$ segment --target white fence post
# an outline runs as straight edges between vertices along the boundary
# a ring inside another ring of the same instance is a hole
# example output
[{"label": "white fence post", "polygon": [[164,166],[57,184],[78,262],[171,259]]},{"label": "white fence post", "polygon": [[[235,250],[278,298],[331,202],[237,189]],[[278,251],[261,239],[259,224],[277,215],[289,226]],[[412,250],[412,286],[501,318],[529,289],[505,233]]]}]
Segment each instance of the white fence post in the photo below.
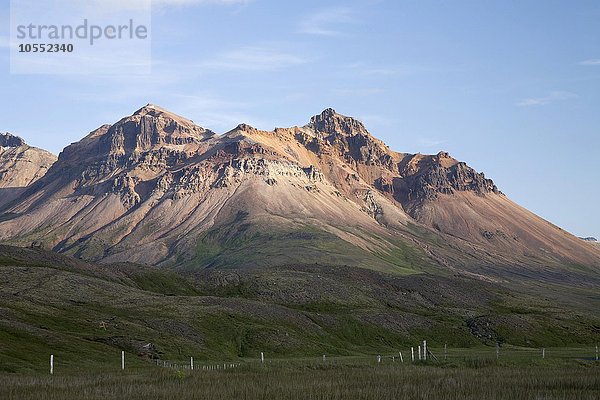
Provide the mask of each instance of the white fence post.
[{"label": "white fence post", "polygon": [[121,353],[121,367],[123,371],[125,368],[125,354],[123,350]]},{"label": "white fence post", "polygon": [[264,363],[264,353],[262,352],[260,353],[261,357],[261,363]]},{"label": "white fence post", "polygon": [[399,356],[402,363],[403,363],[403,358],[402,353],[403,352],[399,351]]},{"label": "white fence post", "polygon": [[427,344],[426,340],[423,340],[423,360],[427,360]]},{"label": "white fence post", "polygon": [[542,348],[542,358],[545,359],[545,348]]},{"label": "white fence post", "polygon": [[418,359],[419,361],[422,360],[421,349],[421,345],[419,345],[418,348]]},{"label": "white fence post", "polygon": [[194,366],[193,357],[190,357],[190,370],[192,371],[194,370]]},{"label": "white fence post", "polygon": [[415,361],[414,348],[415,347],[411,347],[411,354],[412,362],[414,362]]},{"label": "white fence post", "polygon": [[54,369],[54,355],[50,355],[50,373],[52,376]]}]

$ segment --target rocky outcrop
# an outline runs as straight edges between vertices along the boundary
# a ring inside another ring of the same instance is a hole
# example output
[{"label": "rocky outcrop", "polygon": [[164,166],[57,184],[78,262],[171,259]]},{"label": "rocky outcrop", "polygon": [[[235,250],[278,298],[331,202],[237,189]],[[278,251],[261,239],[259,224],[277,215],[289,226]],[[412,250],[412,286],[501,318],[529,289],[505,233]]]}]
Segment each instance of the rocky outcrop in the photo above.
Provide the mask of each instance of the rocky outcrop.
[{"label": "rocky outcrop", "polygon": [[213,132],[198,126],[190,121],[152,105],[147,105],[134,113],[132,116],[124,118],[113,125],[106,125],[97,129],[81,141],[73,144],[64,149],[58,158],[64,163],[84,161],[97,161],[108,168],[125,167],[141,162],[154,166],[161,160],[171,164],[185,158],[177,153],[188,155],[194,153],[200,148],[203,141],[215,136]]},{"label": "rocky outcrop", "polygon": [[229,187],[238,184],[244,180],[248,175],[261,176],[268,184],[273,185],[277,183],[278,178],[282,177],[299,179],[308,183],[323,182],[323,174],[313,166],[304,168],[292,163],[276,161],[272,161],[256,158],[246,158],[242,159],[233,159],[228,163],[217,167],[218,173],[218,177],[212,186],[216,188]]},{"label": "rocky outcrop", "polygon": [[17,136],[15,136],[9,133],[0,133],[0,147],[18,147],[23,146],[27,143],[21,138]]},{"label": "rocky outcrop", "polygon": [[353,118],[344,116],[337,113],[333,108],[328,108],[319,115],[312,117],[307,127],[313,130],[324,137],[339,136],[354,136],[358,134],[368,134],[367,130],[361,122]]},{"label": "rocky outcrop", "polygon": [[[500,194],[499,190],[491,179],[487,179],[483,173],[479,173],[465,163],[454,160],[444,151],[435,156],[428,156],[417,163],[412,162],[416,155],[402,162],[400,168],[400,173],[403,178],[402,190],[399,196],[402,202],[411,202],[417,200],[435,200],[439,194],[453,194],[458,191],[470,191],[482,196],[488,193]],[[391,190],[394,186],[390,183],[381,181],[377,184],[384,190]]]},{"label": "rocky outcrop", "polygon": [[371,135],[360,121],[353,118],[344,116],[330,108],[311,118],[310,122],[304,127],[309,133],[301,131],[296,134],[296,139],[311,151],[317,154],[335,154],[352,164],[363,164],[367,166],[374,166],[381,167],[391,170],[395,169],[394,153],[382,142]]},{"label": "rocky outcrop", "polygon": [[28,186],[44,176],[56,160],[56,156],[44,150],[29,146],[25,142],[22,138],[6,133],[8,134],[0,134],[0,188],[23,188]]}]

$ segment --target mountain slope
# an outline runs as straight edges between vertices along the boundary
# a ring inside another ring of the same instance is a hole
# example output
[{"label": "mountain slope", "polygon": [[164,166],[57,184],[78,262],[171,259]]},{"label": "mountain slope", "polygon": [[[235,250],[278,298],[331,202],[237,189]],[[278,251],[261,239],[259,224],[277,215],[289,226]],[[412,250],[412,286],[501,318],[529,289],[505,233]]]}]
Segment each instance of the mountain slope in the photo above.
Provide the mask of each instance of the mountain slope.
[{"label": "mountain slope", "polygon": [[23,188],[29,185],[44,176],[53,163],[57,160],[56,156],[44,150],[29,146],[19,137],[6,133],[0,135],[0,207],[5,204],[11,201],[23,192]]},{"label": "mountain slope", "polygon": [[44,176],[47,171],[56,160],[56,156],[44,150],[29,146],[19,137],[7,133],[5,134],[0,134],[0,188],[23,187],[27,186]]},{"label": "mountain slope", "polygon": [[1,208],[0,240],[24,246],[37,240],[49,249],[103,262],[127,261],[147,264],[197,267],[262,267],[303,264],[351,265],[405,274],[426,271],[439,274],[464,273],[497,281],[514,272],[548,271],[548,279],[560,280],[560,271],[568,271],[575,280],[584,282],[600,268],[600,252],[592,245],[576,238],[514,204],[499,191],[491,180],[445,153],[430,156],[396,153],[370,134],[361,122],[328,109],[303,126],[264,132],[243,124],[222,137],[166,110],[150,105],[112,125],[104,125],[64,150],[46,176],[27,189],[18,200]]}]

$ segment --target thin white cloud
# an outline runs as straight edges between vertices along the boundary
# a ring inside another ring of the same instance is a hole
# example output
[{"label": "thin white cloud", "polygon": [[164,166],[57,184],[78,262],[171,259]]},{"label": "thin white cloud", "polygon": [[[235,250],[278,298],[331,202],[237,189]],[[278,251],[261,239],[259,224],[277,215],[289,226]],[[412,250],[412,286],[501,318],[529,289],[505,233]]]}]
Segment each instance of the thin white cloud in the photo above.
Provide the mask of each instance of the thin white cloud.
[{"label": "thin white cloud", "polygon": [[548,95],[540,97],[528,98],[523,99],[517,102],[516,105],[521,107],[540,106],[550,104],[559,101],[563,101],[573,99],[579,97],[575,94],[570,92],[562,91],[551,91]]},{"label": "thin white cloud", "polygon": [[590,60],[586,60],[579,63],[579,65],[590,66],[600,66],[600,59],[588,59]]},{"label": "thin white cloud", "polygon": [[199,69],[230,70],[257,71],[273,71],[307,63],[309,61],[302,57],[293,53],[279,50],[267,47],[245,47],[227,52],[218,55],[210,61],[199,64]]},{"label": "thin white cloud", "polygon": [[321,10],[308,16],[299,23],[299,32],[305,34],[325,36],[336,36],[342,34],[342,26],[356,22],[355,11],[347,7],[339,7],[335,8],[330,8]]}]

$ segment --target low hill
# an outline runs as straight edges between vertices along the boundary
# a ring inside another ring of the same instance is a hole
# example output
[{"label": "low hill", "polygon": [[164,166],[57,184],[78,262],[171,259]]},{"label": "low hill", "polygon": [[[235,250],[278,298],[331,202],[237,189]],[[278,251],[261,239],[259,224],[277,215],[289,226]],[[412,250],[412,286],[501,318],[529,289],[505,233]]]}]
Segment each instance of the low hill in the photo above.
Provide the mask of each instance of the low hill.
[{"label": "low hill", "polygon": [[261,350],[271,357],[394,353],[425,338],[433,345],[470,346],[499,342],[530,346],[545,346],[590,343],[596,340],[600,323],[598,300],[594,290],[580,287],[510,287],[459,276],[440,277],[428,274],[398,276],[347,266],[294,265],[253,270],[208,270],[176,273],[162,268],[125,264],[93,264],[42,250],[0,246],[0,321],[0,371],[46,370],[48,354],[56,354],[62,368],[77,369],[83,361],[89,370],[115,364],[121,349],[127,352],[128,363],[139,364],[153,359],[184,360],[192,354],[197,360],[221,360],[248,357],[256,358]]}]

